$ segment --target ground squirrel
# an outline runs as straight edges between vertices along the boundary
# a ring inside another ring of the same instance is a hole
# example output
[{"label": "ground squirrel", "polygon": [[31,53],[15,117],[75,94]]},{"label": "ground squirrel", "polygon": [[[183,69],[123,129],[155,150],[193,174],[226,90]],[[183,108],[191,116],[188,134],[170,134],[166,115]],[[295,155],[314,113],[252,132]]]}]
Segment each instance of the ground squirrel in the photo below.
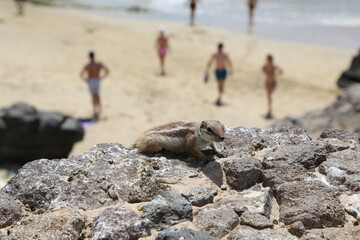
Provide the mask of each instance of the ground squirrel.
[{"label": "ground squirrel", "polygon": [[132,148],[137,148],[140,153],[150,153],[159,152],[164,149],[171,152],[189,152],[193,155],[199,158],[203,158],[206,156],[200,151],[205,149],[208,146],[212,147],[217,153],[221,154],[219,150],[215,146],[214,142],[219,142],[224,140],[224,126],[219,121],[211,120],[205,120],[200,123],[188,121],[180,121],[171,123],[153,128],[147,131],[138,138]]}]

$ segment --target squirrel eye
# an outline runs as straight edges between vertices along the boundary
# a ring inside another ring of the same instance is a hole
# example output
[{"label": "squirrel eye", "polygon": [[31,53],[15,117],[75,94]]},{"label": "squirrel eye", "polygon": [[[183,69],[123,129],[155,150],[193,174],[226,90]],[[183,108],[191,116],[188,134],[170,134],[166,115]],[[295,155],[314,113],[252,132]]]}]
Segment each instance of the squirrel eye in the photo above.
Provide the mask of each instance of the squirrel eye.
[{"label": "squirrel eye", "polygon": [[213,132],[211,128],[208,127],[207,130],[209,132]]}]

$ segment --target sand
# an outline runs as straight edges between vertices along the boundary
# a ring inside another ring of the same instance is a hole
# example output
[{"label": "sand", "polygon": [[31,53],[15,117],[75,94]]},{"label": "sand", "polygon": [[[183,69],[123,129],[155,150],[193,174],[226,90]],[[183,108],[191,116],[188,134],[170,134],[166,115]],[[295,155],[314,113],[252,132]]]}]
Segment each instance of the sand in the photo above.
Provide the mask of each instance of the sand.
[{"label": "sand", "polygon": [[[104,109],[104,113],[101,120],[87,129],[84,140],[74,146],[72,154],[82,153],[98,143],[107,142],[117,142],[129,147],[140,133],[154,126],[172,121],[183,120],[200,121],[204,119],[217,119],[227,126],[266,127],[272,123],[263,118],[266,111],[266,99],[264,85],[264,76],[261,70],[267,53],[273,53],[276,63],[284,70],[284,74],[278,78],[278,87],[274,95],[274,114],[278,119],[290,115],[299,115],[310,110],[324,107],[335,100],[338,92],[335,83],[341,72],[346,69],[355,51],[268,40],[237,32],[202,26],[191,27],[186,23],[172,22],[144,21],[108,18],[95,15],[83,11],[26,5],[26,16],[19,17],[15,13],[13,1],[0,1],[0,107],[5,107],[22,100],[33,105],[42,110],[58,111],[76,117],[89,117],[92,113],[90,97],[86,84],[78,76],[87,59],[88,50],[95,50],[98,59],[108,66],[111,71],[109,77],[102,82],[101,93]],[[214,105],[217,95],[217,85],[212,71],[208,85],[204,85],[203,79],[206,63],[219,41],[223,41],[234,66],[234,75],[227,80],[224,98],[225,106],[219,107]],[[159,63],[155,48],[158,25],[164,25],[171,45],[171,51],[166,60],[167,76],[159,76]]]}]

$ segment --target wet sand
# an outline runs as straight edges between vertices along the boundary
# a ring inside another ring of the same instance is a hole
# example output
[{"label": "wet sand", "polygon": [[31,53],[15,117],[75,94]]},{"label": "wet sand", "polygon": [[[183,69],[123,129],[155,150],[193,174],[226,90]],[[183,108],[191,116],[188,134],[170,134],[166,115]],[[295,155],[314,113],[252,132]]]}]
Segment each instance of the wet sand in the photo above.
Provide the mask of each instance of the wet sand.
[{"label": "wet sand", "polygon": [[[118,142],[129,147],[140,133],[154,126],[172,121],[185,120],[200,121],[204,119],[217,119],[227,126],[266,127],[272,123],[263,118],[266,111],[266,99],[264,85],[264,76],[261,70],[266,54],[271,53],[275,56],[275,63],[284,70],[284,74],[278,78],[278,86],[274,94],[274,116],[280,118],[290,115],[299,115],[310,110],[324,107],[333,101],[338,93],[335,83],[341,71],[347,68],[354,51],[314,46],[288,42],[272,41],[241,33],[202,26],[189,27],[187,23],[148,21],[106,18],[82,11],[26,5],[26,16],[16,16],[13,1],[1,1],[0,6],[0,30],[1,34],[0,47],[0,107],[5,107],[22,100],[33,105],[42,110],[58,111],[76,117],[89,117],[92,113],[89,93],[85,82],[81,81],[79,74],[84,64],[88,61],[87,54],[89,50],[95,50],[98,59],[105,63],[111,71],[109,77],[102,82],[101,93],[104,109],[104,113],[101,120],[87,129],[84,140],[74,146],[72,154],[82,153],[98,143],[107,142]],[[226,82],[224,99],[225,105],[221,107],[214,106],[217,95],[217,87],[214,74],[211,72],[209,83],[205,86],[203,79],[206,62],[219,41],[223,41],[234,66],[234,75],[229,77]],[[166,60],[167,76],[161,76],[155,47],[158,25],[165,25],[171,46],[171,50]]]}]

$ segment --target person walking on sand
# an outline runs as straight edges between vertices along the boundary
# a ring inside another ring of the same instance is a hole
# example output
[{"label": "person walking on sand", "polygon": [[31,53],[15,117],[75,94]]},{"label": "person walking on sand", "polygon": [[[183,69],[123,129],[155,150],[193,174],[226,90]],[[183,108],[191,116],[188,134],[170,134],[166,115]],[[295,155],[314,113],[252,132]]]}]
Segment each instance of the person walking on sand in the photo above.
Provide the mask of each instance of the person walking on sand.
[{"label": "person walking on sand", "polygon": [[159,35],[157,39],[156,44],[157,49],[161,67],[161,75],[165,75],[165,66],[164,68],[165,62],[165,57],[168,51],[169,47],[168,39],[165,34],[165,30],[164,27],[161,26],[159,29]]},{"label": "person walking on sand", "polygon": [[212,64],[215,60],[216,64],[216,68],[215,73],[218,84],[219,97],[215,103],[218,107],[222,105],[222,97],[224,90],[224,85],[227,75],[227,67],[231,68],[230,69],[229,73],[232,74],[233,72],[232,64],[228,55],[228,54],[223,51],[223,43],[219,43],[217,52],[214,53],[210,58],[207,65],[205,73],[205,83],[207,82],[208,76],[208,72]]},{"label": "person walking on sand", "polygon": [[[85,82],[86,80],[91,94],[92,95],[93,113],[94,118],[98,118],[101,112],[101,104],[99,92],[100,86],[100,80],[108,76],[109,72],[108,68],[102,63],[101,62],[95,61],[95,53],[91,51],[89,54],[90,62],[84,66],[84,67],[80,74],[81,77]],[[100,77],[102,69],[105,73],[101,76]]]},{"label": "person walking on sand", "polygon": [[249,18],[249,25],[252,25],[253,21],[253,17],[255,8],[257,3],[257,0],[248,0],[248,4]]},{"label": "person walking on sand", "polygon": [[262,69],[266,76],[265,86],[266,88],[268,103],[268,111],[266,115],[265,116],[266,119],[271,119],[273,118],[272,111],[272,93],[274,92],[276,85],[276,79],[275,77],[277,73],[282,74],[283,71],[277,66],[273,64],[273,59],[272,55],[269,54],[266,59],[266,63],[263,67]]},{"label": "person walking on sand", "polygon": [[23,15],[24,13],[24,0],[14,0],[17,8],[18,9],[18,13],[19,15]]},{"label": "person walking on sand", "polygon": [[194,25],[195,13],[197,2],[200,0],[188,0],[190,7],[190,25]]}]

